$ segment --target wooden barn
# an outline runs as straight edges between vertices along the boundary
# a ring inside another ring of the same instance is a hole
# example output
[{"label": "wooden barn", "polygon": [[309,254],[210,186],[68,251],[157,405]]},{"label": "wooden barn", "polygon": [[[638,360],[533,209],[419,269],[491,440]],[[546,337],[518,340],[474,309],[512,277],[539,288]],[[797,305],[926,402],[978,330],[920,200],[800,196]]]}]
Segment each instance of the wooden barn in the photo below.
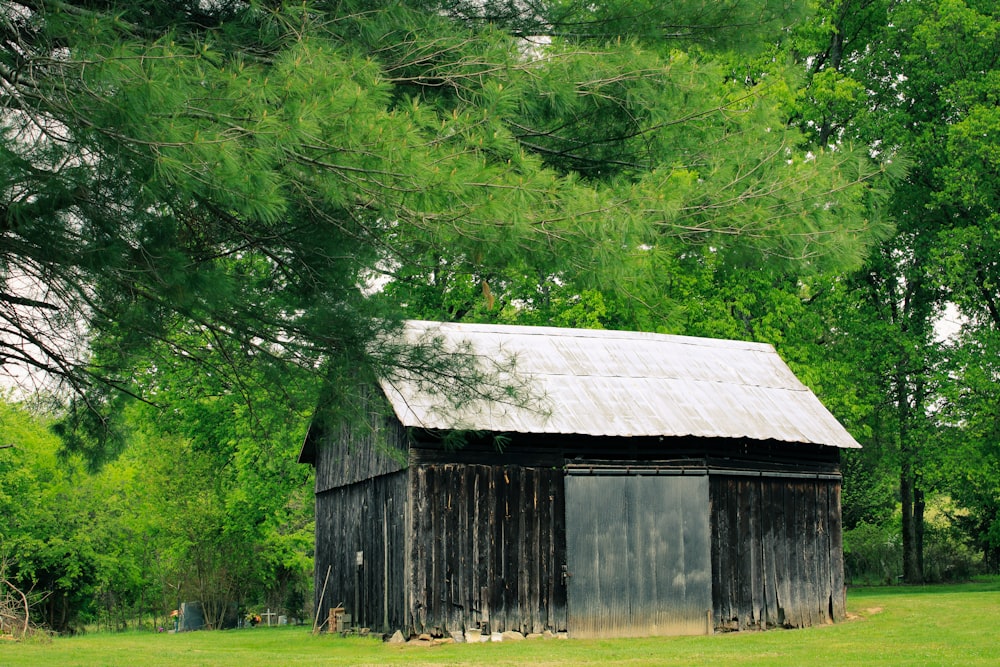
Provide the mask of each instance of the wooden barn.
[{"label": "wooden barn", "polygon": [[[452,350],[463,346],[486,363],[511,362],[534,396],[529,402],[473,401],[456,406],[423,384],[398,378],[364,392],[368,425],[316,416],[299,459],[316,467],[316,613],[323,619],[331,606],[342,606],[356,624],[377,631],[446,635],[467,632],[568,633],[570,637],[638,636],[806,626],[840,620],[845,614],[841,529],[839,451],[860,446],[794,375],[770,345],[646,333],[421,322],[407,322],[405,337],[414,343],[434,336]],[[456,448],[448,434],[461,431],[464,445]]]}]

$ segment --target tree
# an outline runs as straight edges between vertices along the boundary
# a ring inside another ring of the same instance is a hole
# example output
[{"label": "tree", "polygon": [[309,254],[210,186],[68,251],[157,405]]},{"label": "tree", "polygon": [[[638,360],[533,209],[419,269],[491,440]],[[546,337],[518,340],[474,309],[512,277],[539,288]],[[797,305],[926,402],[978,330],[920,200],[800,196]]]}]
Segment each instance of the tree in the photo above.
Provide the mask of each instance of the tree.
[{"label": "tree", "polygon": [[[732,78],[713,56],[745,35],[765,35],[786,15],[772,2],[676,5],[411,2],[372,7],[362,2],[89,2],[28,0],[4,3],[0,76],[3,83],[5,145],[0,155],[4,197],[0,225],[4,366],[45,370],[83,390],[98,383],[138,393],[127,371],[131,352],[151,341],[223,372],[235,352],[313,369],[344,352],[388,367],[387,346],[372,346],[399,309],[365,290],[376,274],[433,270],[441,262],[465,275],[485,275],[521,265],[533,275],[579,278],[580,284],[627,285],[658,273],[660,255],[691,244],[714,248],[735,261],[785,261],[797,264],[856,259],[880,228],[861,206],[864,184],[881,169],[847,151],[807,154],[796,132],[786,129],[772,99],[787,89],[779,77],[752,84]],[[214,338],[212,347],[186,348],[180,340]],[[87,343],[96,340],[103,353],[94,358]],[[529,33],[547,37],[532,44],[522,38]]]},{"label": "tree", "polygon": [[[867,377],[879,389],[871,404],[868,442],[895,462],[901,504],[904,578],[911,583],[923,581],[923,515],[927,494],[936,491],[963,496],[967,483],[938,475],[952,451],[969,451],[965,446],[955,447],[955,439],[977,438],[976,429],[965,429],[955,417],[945,420],[941,409],[964,374],[976,374],[973,349],[989,343],[972,332],[992,335],[991,308],[996,299],[992,240],[996,234],[996,210],[990,198],[997,171],[996,153],[992,150],[997,76],[998,14],[992,3],[943,0],[937,2],[903,3],[862,0],[839,2],[827,12],[827,43],[815,59],[812,80],[799,118],[819,142],[858,140],[880,155],[905,155],[913,165],[906,179],[898,183],[886,209],[896,224],[897,233],[874,248],[866,267],[850,278],[853,306],[843,310],[837,326],[855,333],[844,353],[863,351],[856,359],[858,377]],[[957,307],[965,317],[970,335],[947,342],[939,336],[935,326],[949,307]],[[968,474],[985,475],[990,466],[972,464]]]},{"label": "tree", "polygon": [[0,561],[3,565],[4,578],[27,596],[33,621],[57,631],[66,630],[93,610],[93,594],[99,580],[104,547],[89,511],[94,508],[87,500],[88,489],[80,481],[87,475],[79,457],[57,458],[58,440],[46,429],[46,421],[32,416],[23,409],[0,400],[0,428],[9,447],[0,451],[0,512],[4,517],[0,530]]},{"label": "tree", "polygon": [[[44,421],[15,406],[0,402],[0,426],[10,446],[0,450],[0,511],[6,519],[0,527],[0,560],[7,585],[27,593],[33,605],[30,618],[60,632],[92,624],[113,629],[144,627],[163,619],[182,601],[201,600],[209,623],[219,626],[226,602],[282,608],[299,615],[311,581],[312,509],[309,469],[295,462],[309,416],[306,410],[295,411],[259,398],[249,401],[239,392],[226,391],[225,377],[190,373],[191,367],[179,361],[155,370],[155,393],[172,407],[166,412],[133,399],[119,415],[125,435],[119,455],[94,472],[79,455],[57,454],[61,446]],[[240,375],[249,382],[256,369],[243,367]]]},{"label": "tree", "polygon": [[270,381],[260,376],[274,370],[265,360],[252,358],[238,360],[240,385],[232,386],[229,376],[196,370],[180,359],[170,360],[154,352],[147,357],[157,362],[141,366],[150,395],[171,409],[135,400],[128,401],[121,414],[125,435],[121,454],[91,479],[104,499],[104,506],[117,512],[108,526],[118,537],[107,541],[130,567],[111,568],[104,590],[116,603],[108,610],[128,619],[150,612],[164,614],[184,601],[201,600],[208,624],[219,628],[228,604],[286,606],[288,598],[304,594],[311,568],[312,510],[309,469],[295,462],[318,391],[310,375],[283,373],[285,402],[268,401],[275,394],[256,390]]}]

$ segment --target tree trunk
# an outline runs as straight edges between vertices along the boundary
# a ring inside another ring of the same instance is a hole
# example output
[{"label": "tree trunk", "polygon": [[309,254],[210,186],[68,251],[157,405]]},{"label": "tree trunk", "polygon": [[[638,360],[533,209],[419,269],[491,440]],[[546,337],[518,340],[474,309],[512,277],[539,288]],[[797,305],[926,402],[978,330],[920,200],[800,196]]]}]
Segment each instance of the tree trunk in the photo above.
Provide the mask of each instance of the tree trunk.
[{"label": "tree trunk", "polygon": [[921,487],[919,477],[914,482],[914,507],[913,518],[916,541],[916,552],[918,564],[918,569],[920,577],[920,583],[924,582],[925,569],[924,566],[924,539],[925,525],[924,520],[925,500],[924,493]]},{"label": "tree trunk", "polygon": [[913,584],[923,583],[923,560],[922,556],[923,518],[923,508],[924,504],[922,492],[916,488],[916,483],[910,462],[905,459],[901,466],[900,485],[900,492],[902,508],[903,579],[906,583]]},{"label": "tree trunk", "polygon": [[986,572],[992,574],[1000,573],[1000,547],[987,544],[983,549],[984,555],[983,565]]}]

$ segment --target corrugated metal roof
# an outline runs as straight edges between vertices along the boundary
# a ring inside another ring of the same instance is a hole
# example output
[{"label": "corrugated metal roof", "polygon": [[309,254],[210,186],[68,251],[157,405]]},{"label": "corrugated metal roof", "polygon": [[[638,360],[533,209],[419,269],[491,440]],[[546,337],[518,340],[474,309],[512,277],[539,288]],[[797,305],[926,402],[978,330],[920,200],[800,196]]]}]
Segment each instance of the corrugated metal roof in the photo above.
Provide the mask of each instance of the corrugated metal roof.
[{"label": "corrugated metal roof", "polygon": [[403,332],[406,341],[415,344],[438,337],[449,351],[465,345],[485,362],[504,364],[514,360],[517,377],[526,382],[534,398],[522,404],[480,400],[454,407],[439,393],[406,378],[382,381],[382,386],[398,418],[407,426],[437,429],[463,429],[502,432],[612,436],[689,436],[773,440],[852,448],[860,446],[780,358],[772,346],[756,343],[636,332],[408,321]]}]

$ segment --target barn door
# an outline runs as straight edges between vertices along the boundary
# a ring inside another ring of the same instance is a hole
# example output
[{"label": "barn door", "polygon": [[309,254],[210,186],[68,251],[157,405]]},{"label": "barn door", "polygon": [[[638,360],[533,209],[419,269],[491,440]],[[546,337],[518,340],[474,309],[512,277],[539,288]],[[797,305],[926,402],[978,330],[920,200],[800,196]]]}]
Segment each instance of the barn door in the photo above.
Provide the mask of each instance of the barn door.
[{"label": "barn door", "polygon": [[574,637],[639,636],[687,634],[704,634],[710,630],[711,588],[708,477],[702,476],[603,475],[566,475],[566,500],[568,631]]}]

